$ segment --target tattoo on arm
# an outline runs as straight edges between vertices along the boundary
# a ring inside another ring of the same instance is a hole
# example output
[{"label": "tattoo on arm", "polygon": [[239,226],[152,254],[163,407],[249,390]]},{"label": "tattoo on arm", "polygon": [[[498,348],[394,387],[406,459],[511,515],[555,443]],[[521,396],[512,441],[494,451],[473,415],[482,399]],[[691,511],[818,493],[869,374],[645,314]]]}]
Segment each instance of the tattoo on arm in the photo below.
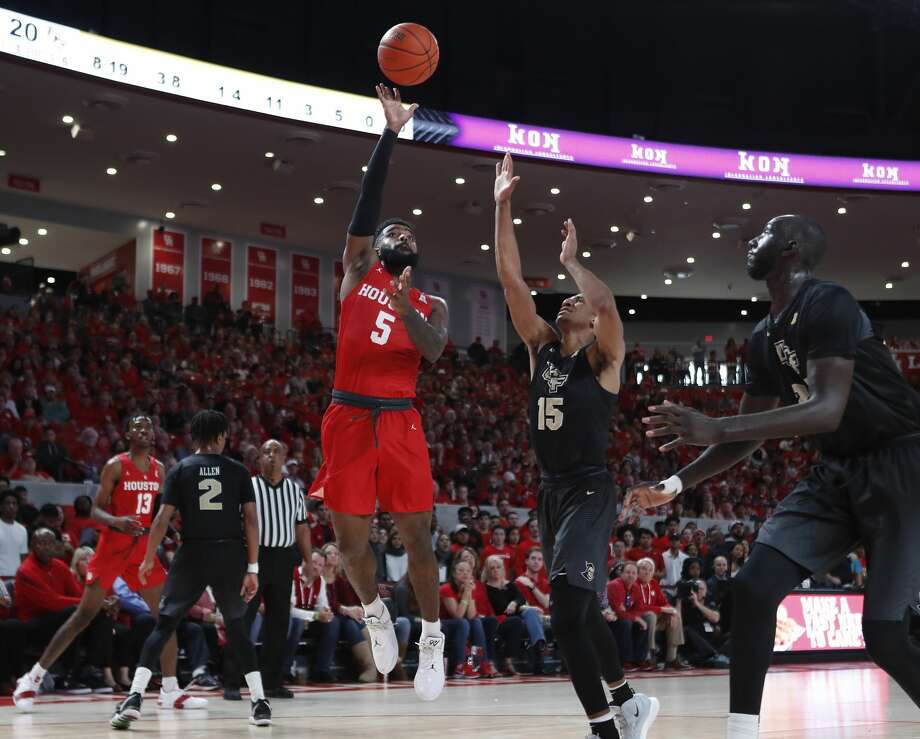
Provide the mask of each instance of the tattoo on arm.
[{"label": "tattoo on arm", "polygon": [[442,301],[435,299],[429,320],[427,320],[414,310],[408,311],[402,318],[410,339],[418,351],[431,363],[436,362],[443,352],[447,342],[447,311],[446,304]]}]

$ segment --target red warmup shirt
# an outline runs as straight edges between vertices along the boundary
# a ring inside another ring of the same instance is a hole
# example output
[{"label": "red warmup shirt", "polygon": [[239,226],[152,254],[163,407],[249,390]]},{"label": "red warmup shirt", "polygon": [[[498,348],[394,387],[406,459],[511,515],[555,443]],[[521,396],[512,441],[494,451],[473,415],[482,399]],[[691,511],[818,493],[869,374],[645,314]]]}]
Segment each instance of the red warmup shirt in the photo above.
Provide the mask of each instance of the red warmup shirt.
[{"label": "red warmup shirt", "polygon": [[[402,319],[390,308],[387,290],[391,289],[391,276],[378,261],[370,270],[367,275],[342,301],[335,369],[334,389],[367,396],[389,398],[411,398],[415,396],[421,355],[412,343]],[[427,320],[432,308],[431,298],[413,287],[410,292],[410,300],[414,308]]]},{"label": "red warmup shirt", "polygon": [[656,571],[660,571],[664,570],[664,562],[662,557],[662,553],[653,549],[650,553],[638,547],[635,547],[626,551],[625,556],[628,561],[638,562],[641,558],[649,558],[653,560],[655,564]]},{"label": "red warmup shirt", "polygon": [[527,602],[531,606],[539,609],[544,613],[548,612],[537,599],[532,590],[524,585],[520,581],[520,577],[527,577],[533,580],[535,588],[545,595],[549,595],[550,591],[550,584],[544,568],[539,574],[538,579],[534,579],[526,570],[523,575],[518,577],[514,582]]},{"label": "red warmup shirt", "polygon": [[[475,580],[472,597],[478,616],[495,616],[485,587],[481,581]],[[440,607],[440,618],[448,619],[453,617],[447,612],[444,603],[446,598],[451,598],[455,600],[459,603],[460,596],[450,581],[439,587]]]},{"label": "red warmup shirt", "polygon": [[647,584],[637,580],[637,584],[639,591],[639,599],[637,607],[640,612],[649,612],[660,613],[661,609],[670,606],[670,604],[660,587],[658,581],[653,578]]},{"label": "red warmup shirt", "polygon": [[616,613],[618,618],[633,621],[640,617],[642,612],[638,606],[640,598],[639,585],[637,581],[628,591],[622,579],[618,577],[607,584],[607,594],[610,607]]},{"label": "red warmup shirt", "polygon": [[15,594],[17,614],[21,621],[26,622],[35,617],[47,612],[57,612],[79,603],[81,598],[81,590],[68,566],[60,560],[52,558],[47,565],[41,564],[32,553],[22,562],[16,575],[15,584]]}]

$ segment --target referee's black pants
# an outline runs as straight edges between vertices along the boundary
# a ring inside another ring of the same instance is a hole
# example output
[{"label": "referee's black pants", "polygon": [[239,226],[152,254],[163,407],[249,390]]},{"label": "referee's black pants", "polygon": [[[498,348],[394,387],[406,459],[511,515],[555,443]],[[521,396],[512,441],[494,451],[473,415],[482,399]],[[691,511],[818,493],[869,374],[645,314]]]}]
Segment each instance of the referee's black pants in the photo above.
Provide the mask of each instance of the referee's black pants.
[{"label": "referee's black pants", "polygon": [[[293,547],[259,547],[259,590],[248,605],[244,620],[245,633],[249,636],[261,602],[265,602],[261,635],[261,650],[259,656],[259,666],[265,691],[279,689],[282,684],[282,669],[290,616],[293,570],[300,560],[300,553]],[[226,685],[237,688],[241,683],[238,669],[231,659],[227,665]]]}]

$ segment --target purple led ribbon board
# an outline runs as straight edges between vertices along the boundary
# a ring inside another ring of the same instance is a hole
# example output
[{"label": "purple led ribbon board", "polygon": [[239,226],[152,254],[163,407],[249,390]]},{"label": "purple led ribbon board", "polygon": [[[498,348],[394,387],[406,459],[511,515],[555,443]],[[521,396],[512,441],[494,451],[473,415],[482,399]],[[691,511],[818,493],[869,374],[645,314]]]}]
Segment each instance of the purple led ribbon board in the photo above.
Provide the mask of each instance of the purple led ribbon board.
[{"label": "purple led ribbon board", "polygon": [[920,162],[833,157],[692,146],[622,138],[545,128],[422,109],[416,116],[414,139],[461,148],[503,153],[555,161],[634,171],[643,171],[653,175],[698,177],[716,180],[853,189],[920,191]]}]

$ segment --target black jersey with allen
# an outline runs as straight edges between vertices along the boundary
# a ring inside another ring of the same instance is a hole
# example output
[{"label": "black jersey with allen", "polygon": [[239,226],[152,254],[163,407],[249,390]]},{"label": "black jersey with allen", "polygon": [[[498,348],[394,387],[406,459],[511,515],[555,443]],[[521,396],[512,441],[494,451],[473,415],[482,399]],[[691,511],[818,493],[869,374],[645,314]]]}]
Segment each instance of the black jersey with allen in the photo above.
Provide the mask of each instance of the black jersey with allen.
[{"label": "black jersey with allen", "polygon": [[769,315],[757,325],[751,337],[747,359],[747,391],[750,395],[779,397],[784,406],[806,401],[812,392],[807,383],[809,361],[827,357],[838,357],[854,360],[853,380],[844,414],[836,431],[813,437],[812,441],[823,451],[834,456],[847,457],[871,451],[895,438],[920,431],[920,396],[907,383],[888,349],[874,333],[870,321],[857,302],[845,288],[833,282],[810,279],[804,284],[788,306],[775,319]]},{"label": "black jersey with allen", "polygon": [[543,472],[553,475],[578,473],[581,468],[606,466],[610,418],[617,405],[617,395],[609,392],[601,386],[587,358],[587,345],[568,356],[563,356],[560,342],[556,341],[544,346],[538,353],[531,382],[528,412],[531,438],[538,462]]}]

